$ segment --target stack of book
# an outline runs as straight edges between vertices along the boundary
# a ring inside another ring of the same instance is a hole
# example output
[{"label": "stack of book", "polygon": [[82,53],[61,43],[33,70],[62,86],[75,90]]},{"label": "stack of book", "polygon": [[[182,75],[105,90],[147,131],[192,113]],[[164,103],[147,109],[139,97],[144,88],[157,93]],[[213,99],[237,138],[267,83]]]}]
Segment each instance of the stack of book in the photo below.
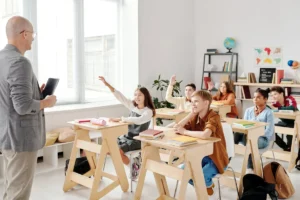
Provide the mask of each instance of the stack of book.
[{"label": "stack of book", "polygon": [[238,82],[243,83],[248,83],[247,77],[238,77]]},{"label": "stack of book", "polygon": [[164,132],[159,130],[149,129],[146,130],[142,132],[140,132],[139,136],[142,138],[153,140],[155,139],[162,138],[164,136]]},{"label": "stack of book", "polygon": [[294,80],[290,78],[282,78],[280,83],[283,84],[293,84],[294,82]]},{"label": "stack of book", "polygon": [[207,53],[218,53],[218,50],[216,49],[207,49]]},{"label": "stack of book", "polygon": [[233,125],[237,127],[243,128],[247,128],[252,127],[255,125],[255,122],[244,121],[240,121],[238,122],[234,122]]},{"label": "stack of book", "polygon": [[169,144],[180,147],[189,145],[196,144],[198,139],[196,138],[185,136],[181,136],[173,138],[169,140],[168,139],[168,144]]}]

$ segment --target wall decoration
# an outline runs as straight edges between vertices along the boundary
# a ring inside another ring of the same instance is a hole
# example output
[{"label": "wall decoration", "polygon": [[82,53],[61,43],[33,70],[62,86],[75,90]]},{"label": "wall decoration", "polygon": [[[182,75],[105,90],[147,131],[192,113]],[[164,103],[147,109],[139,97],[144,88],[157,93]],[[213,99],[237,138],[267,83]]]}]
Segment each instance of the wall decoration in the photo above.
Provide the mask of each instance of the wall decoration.
[{"label": "wall decoration", "polygon": [[280,47],[263,47],[261,48],[254,48],[254,53],[255,57],[254,58],[255,66],[260,67],[281,67],[282,65],[282,48]]}]

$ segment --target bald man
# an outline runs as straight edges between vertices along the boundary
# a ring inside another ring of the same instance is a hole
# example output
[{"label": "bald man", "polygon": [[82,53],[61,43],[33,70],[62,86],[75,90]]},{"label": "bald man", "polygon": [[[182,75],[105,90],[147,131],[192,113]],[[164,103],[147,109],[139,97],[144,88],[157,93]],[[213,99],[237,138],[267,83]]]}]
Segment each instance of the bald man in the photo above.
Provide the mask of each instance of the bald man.
[{"label": "bald man", "polygon": [[3,50],[0,51],[0,111],[1,115],[0,120],[0,148],[2,152],[4,160],[5,177],[4,184],[4,200],[25,200],[29,199],[37,160],[37,153],[39,149],[43,148],[45,141],[45,127],[44,108],[54,106],[56,100],[56,96],[48,96],[44,99],[41,92],[44,86],[40,89],[36,76],[34,75],[30,61],[23,55],[26,51],[31,49],[31,45],[36,35],[30,22],[26,19],[19,16],[15,16],[8,20],[6,27],[6,32],[8,43]]}]

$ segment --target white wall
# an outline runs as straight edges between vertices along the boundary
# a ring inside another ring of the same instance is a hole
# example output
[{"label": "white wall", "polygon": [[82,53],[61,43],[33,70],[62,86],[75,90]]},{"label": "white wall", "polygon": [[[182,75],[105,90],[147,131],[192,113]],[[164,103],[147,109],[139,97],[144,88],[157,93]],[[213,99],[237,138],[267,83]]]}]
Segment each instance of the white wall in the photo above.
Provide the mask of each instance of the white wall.
[{"label": "white wall", "polygon": [[237,47],[232,50],[239,53],[239,74],[243,72],[256,72],[256,79],[259,75],[259,68],[253,68],[254,47],[261,47],[268,46],[275,47],[279,46],[283,47],[283,68],[286,72],[286,76],[292,77],[292,71],[287,66],[287,61],[291,59],[300,60],[299,46],[300,42],[300,0],[294,0],[285,1],[279,0],[267,0],[263,1],[259,0],[246,1],[232,0],[220,1],[222,0],[212,0],[208,1],[202,0],[195,0],[195,24],[196,46],[196,61],[195,80],[200,85],[202,69],[203,55],[207,48],[216,48],[223,52],[227,51],[222,43],[226,37],[231,37],[235,38],[237,42]]},{"label": "white wall", "polygon": [[160,73],[164,79],[169,79],[172,74],[177,74],[177,80],[183,80],[182,87],[186,84],[194,81],[194,55],[195,51],[194,38],[194,0],[139,0],[139,83],[144,86],[151,88],[154,79],[156,79]]}]

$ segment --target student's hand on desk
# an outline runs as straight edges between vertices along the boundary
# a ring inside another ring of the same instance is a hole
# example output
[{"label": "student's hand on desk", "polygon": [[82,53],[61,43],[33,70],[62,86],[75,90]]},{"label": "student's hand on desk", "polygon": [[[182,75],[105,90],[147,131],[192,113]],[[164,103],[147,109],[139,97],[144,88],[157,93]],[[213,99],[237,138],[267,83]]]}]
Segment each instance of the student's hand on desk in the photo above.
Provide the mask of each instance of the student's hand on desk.
[{"label": "student's hand on desk", "polygon": [[109,121],[112,122],[120,122],[121,120],[121,118],[109,118]]},{"label": "student's hand on desk", "polygon": [[184,133],[186,129],[181,126],[179,126],[175,128],[175,132],[178,134],[182,135],[186,135]]},{"label": "student's hand on desk", "polygon": [[174,86],[176,83],[176,77],[177,76],[173,75],[170,80],[169,84],[172,86]]}]

